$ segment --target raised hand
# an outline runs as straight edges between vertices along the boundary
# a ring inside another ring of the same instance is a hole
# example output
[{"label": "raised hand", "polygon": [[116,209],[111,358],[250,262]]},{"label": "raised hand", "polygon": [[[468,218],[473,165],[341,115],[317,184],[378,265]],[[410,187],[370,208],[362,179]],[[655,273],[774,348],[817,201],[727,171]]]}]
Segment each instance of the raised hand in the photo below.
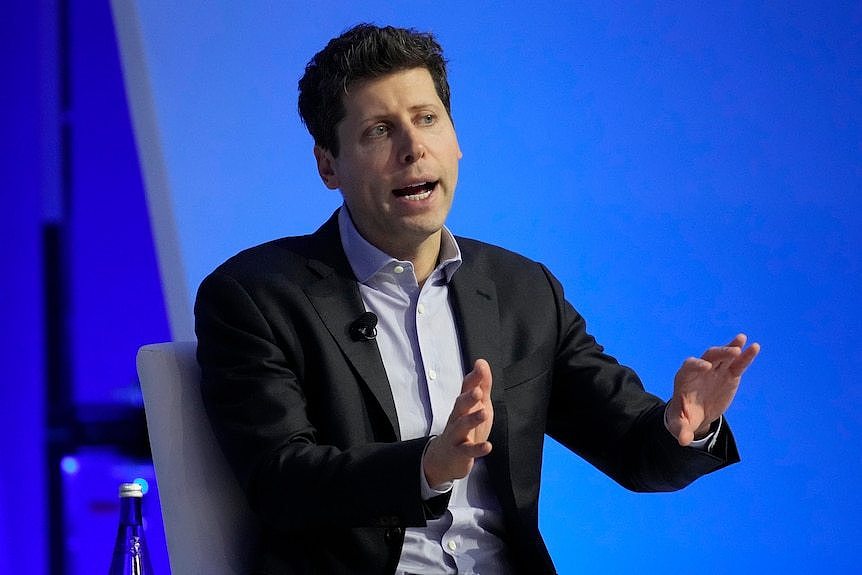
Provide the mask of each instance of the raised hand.
[{"label": "raised hand", "polygon": [[441,434],[430,441],[423,457],[423,469],[429,485],[435,487],[466,476],[472,468],[475,458],[487,455],[492,449],[491,443],[487,441],[493,421],[493,409],[491,401],[492,374],[487,360],[480,359],[475,362],[473,370],[464,378],[461,391],[456,400],[445,427]]},{"label": "raised hand", "polygon": [[677,439],[680,445],[687,446],[696,438],[706,435],[711,424],[726,412],[737,391],[742,375],[760,351],[760,345],[756,342],[745,348],[747,338],[745,334],[739,334],[725,346],[711,347],[699,358],[691,357],[685,360],[675,377],[673,395],[667,407],[666,420],[670,431]]}]

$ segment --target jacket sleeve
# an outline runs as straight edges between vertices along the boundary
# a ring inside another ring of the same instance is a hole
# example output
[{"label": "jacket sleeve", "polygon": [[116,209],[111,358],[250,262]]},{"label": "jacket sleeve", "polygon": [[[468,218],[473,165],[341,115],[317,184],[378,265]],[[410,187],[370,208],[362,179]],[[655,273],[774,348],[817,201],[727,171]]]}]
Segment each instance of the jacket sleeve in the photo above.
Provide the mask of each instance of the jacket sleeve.
[{"label": "jacket sleeve", "polygon": [[739,457],[734,440],[728,425],[723,425],[714,447],[709,452],[689,447],[681,447],[664,426],[663,418],[665,403],[646,391],[635,373],[604,352],[603,348],[587,333],[584,319],[564,298],[562,288],[555,278],[546,270],[556,301],[559,331],[547,428],[550,435],[583,457],[623,486],[634,491],[670,491],[682,488],[701,476],[738,461]]}]

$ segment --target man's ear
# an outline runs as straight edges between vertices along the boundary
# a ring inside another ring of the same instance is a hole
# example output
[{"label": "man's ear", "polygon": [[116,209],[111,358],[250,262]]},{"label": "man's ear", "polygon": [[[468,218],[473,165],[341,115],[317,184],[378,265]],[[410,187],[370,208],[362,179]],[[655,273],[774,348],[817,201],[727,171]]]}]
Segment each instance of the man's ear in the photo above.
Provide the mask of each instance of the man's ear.
[{"label": "man's ear", "polygon": [[339,188],[339,181],[334,165],[335,161],[330,151],[317,145],[315,145],[313,150],[317,165],[319,175],[327,188],[334,190]]}]

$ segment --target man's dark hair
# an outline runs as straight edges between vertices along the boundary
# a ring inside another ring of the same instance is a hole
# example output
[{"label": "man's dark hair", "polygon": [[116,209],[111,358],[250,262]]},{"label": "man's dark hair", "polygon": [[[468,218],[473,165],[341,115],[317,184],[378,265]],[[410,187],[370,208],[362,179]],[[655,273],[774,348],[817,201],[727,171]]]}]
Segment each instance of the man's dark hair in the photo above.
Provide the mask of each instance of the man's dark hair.
[{"label": "man's dark hair", "polygon": [[332,40],[310,60],[299,83],[298,107],[300,116],[317,145],[330,151],[334,156],[338,156],[339,146],[336,127],[345,115],[343,97],[357,83],[403,70],[422,67],[428,70],[434,83],[436,91],[450,116],[450,92],[442,49],[432,34],[409,29],[390,27],[380,27],[370,24],[358,24]]}]

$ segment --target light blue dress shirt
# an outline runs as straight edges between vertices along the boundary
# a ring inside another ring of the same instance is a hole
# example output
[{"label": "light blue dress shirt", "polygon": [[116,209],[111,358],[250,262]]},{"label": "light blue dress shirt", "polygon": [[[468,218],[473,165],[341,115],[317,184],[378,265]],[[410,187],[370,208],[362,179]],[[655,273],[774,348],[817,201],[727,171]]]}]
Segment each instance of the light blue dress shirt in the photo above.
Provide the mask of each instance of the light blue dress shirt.
[{"label": "light blue dress shirt", "polygon": [[[465,373],[455,321],[448,295],[448,283],[461,265],[461,255],[454,236],[444,227],[439,263],[423,285],[419,287],[411,262],[396,260],[369,243],[357,232],[346,207],[341,207],[338,219],[342,245],[359,284],[359,290],[366,308],[378,317],[376,341],[380,351],[395,402],[401,439],[409,439],[442,433],[461,386]],[[479,458],[468,476],[453,483],[448,509],[439,519],[428,521],[426,528],[407,528],[398,571],[419,574],[462,574],[489,573],[504,575],[511,572],[503,539],[503,525],[501,508],[490,486],[484,461]]]}]

